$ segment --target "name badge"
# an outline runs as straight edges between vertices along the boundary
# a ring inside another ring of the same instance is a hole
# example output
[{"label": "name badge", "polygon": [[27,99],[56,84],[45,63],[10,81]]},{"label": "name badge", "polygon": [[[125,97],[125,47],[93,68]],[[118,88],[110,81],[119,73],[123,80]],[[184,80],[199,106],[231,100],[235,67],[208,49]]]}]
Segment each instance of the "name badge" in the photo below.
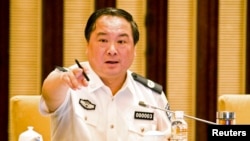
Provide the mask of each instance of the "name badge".
[{"label": "name badge", "polygon": [[153,120],[154,118],[154,113],[149,112],[145,112],[135,111],[134,116],[135,119],[149,120]]}]

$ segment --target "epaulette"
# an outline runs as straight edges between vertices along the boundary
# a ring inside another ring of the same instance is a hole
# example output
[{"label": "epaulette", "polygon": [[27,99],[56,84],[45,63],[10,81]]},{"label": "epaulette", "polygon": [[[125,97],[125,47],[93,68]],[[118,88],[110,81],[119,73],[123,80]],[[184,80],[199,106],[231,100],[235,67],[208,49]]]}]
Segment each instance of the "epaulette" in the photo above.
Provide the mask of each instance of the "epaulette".
[{"label": "epaulette", "polygon": [[67,72],[68,70],[63,67],[59,66],[56,66],[56,70],[57,69],[62,72]]},{"label": "epaulette", "polygon": [[159,94],[161,94],[163,90],[163,87],[161,85],[154,82],[140,75],[133,72],[132,74],[131,74],[134,79],[135,80],[139,82],[145,86],[151,89]]}]

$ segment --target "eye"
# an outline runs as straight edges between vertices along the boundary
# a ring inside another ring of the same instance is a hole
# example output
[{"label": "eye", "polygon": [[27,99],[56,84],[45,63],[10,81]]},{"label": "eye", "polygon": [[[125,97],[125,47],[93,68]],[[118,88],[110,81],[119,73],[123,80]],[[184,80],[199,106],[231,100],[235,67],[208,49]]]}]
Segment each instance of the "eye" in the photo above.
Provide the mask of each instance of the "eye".
[{"label": "eye", "polygon": [[97,41],[104,43],[108,42],[108,40],[104,39],[100,39]]},{"label": "eye", "polygon": [[119,40],[118,43],[121,44],[125,44],[127,42],[124,40]]}]

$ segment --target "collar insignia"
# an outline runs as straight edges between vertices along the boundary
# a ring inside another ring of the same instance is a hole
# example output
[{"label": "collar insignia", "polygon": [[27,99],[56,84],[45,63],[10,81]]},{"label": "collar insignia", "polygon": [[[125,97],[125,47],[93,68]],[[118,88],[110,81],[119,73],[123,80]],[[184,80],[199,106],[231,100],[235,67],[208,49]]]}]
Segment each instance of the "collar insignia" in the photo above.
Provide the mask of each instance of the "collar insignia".
[{"label": "collar insignia", "polygon": [[80,98],[79,103],[84,109],[89,110],[95,110],[96,105],[90,102],[89,100],[85,99],[81,99]]}]

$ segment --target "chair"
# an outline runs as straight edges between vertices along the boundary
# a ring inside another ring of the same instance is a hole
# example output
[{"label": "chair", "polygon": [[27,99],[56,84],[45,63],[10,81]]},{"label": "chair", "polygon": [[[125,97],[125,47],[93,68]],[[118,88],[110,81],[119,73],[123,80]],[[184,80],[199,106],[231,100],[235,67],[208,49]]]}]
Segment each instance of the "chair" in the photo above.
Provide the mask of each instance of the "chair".
[{"label": "chair", "polygon": [[250,124],[250,111],[249,113],[250,105],[250,95],[242,94],[227,94],[219,96],[218,101],[218,111],[232,111],[236,113],[236,124]]},{"label": "chair", "polygon": [[19,136],[22,132],[26,131],[28,126],[33,126],[35,131],[42,135],[43,139],[43,141],[50,141],[50,118],[48,117],[42,116],[39,112],[38,108],[40,99],[40,95],[17,95],[10,98],[9,117],[9,141],[18,141]]}]

